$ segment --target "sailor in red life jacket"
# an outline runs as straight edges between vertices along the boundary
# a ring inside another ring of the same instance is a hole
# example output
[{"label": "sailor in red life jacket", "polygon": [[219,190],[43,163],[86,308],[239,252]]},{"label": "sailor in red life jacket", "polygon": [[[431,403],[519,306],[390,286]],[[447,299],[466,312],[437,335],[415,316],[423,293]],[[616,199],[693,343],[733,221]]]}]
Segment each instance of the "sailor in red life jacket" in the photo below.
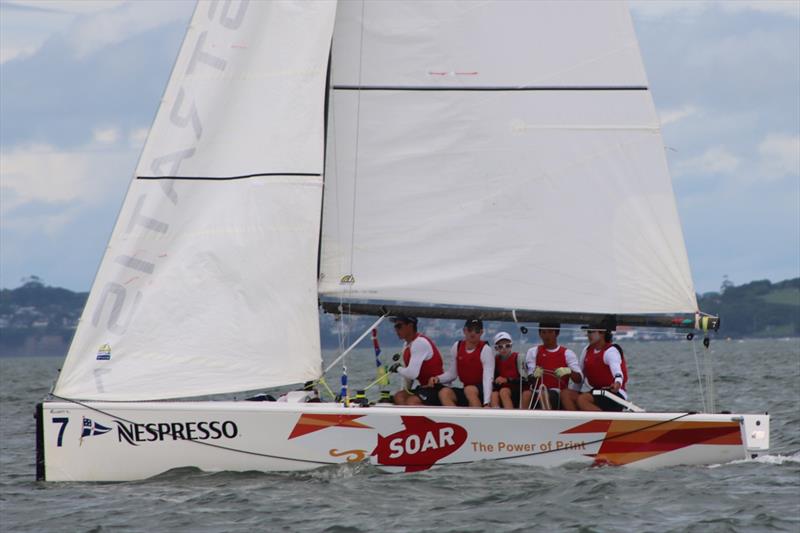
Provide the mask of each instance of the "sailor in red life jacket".
[{"label": "sailor in red life jacket", "polygon": [[[593,389],[604,389],[621,398],[627,399],[627,394],[625,390],[628,378],[627,366],[621,348],[617,345],[612,343],[614,325],[607,322],[593,324],[586,327],[589,344],[584,350],[583,359],[583,373],[589,386]],[[577,399],[577,409],[584,411],[621,411],[623,406],[603,396],[595,396],[590,392],[582,392]]]},{"label": "sailor in red life jacket", "polygon": [[[495,370],[494,389],[491,396],[491,407],[502,407],[506,409],[512,409],[520,406],[520,390],[527,373],[524,366],[524,359],[516,352],[512,352],[513,341],[509,333],[502,331],[495,335],[493,341],[495,350],[497,354],[495,358]],[[527,392],[530,396],[530,392],[526,387],[523,393]]]},{"label": "sailor in red life jacket", "polygon": [[[391,366],[390,371],[396,372],[406,380],[404,390],[398,391],[394,396],[395,403],[399,405],[440,405],[438,394],[441,385],[434,384],[433,378],[443,373],[443,361],[438,349],[432,340],[417,331],[418,318],[404,315],[397,315],[393,319],[395,329],[399,338],[406,341],[402,355],[403,361],[402,367],[399,362]],[[418,385],[414,390],[410,388],[414,380],[418,380]]]},{"label": "sailor in red life jacket", "polygon": [[526,353],[526,365],[533,377],[532,384],[543,384],[548,390],[548,402],[544,405],[549,405],[556,409],[564,407],[562,396],[570,393],[568,386],[571,381],[578,384],[583,381],[583,377],[577,356],[572,350],[558,344],[558,338],[560,331],[560,323],[542,321],[539,325],[539,334],[542,344],[532,348]]},{"label": "sailor in red life jacket", "polygon": [[463,389],[446,386],[439,391],[439,397],[443,406],[461,406],[478,407],[490,405],[495,362],[493,350],[489,344],[481,339],[483,332],[483,322],[479,319],[467,319],[464,328],[464,340],[456,342],[452,347],[450,353],[450,363],[446,371],[437,378],[434,383],[450,384],[457,376],[464,385]]}]

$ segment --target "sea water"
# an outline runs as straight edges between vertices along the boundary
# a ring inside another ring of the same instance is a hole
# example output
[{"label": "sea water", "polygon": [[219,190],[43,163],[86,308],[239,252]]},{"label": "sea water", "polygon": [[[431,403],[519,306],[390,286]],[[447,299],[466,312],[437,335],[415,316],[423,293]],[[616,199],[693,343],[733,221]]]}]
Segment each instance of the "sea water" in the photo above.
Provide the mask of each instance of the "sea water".
[{"label": "sea water", "polygon": [[[716,376],[718,410],[771,413],[771,451],[759,458],[703,467],[678,467],[649,471],[572,465],[550,469],[490,462],[444,467],[411,474],[385,474],[368,465],[329,467],[302,473],[206,473],[193,469],[174,470],[148,480],[119,483],[36,483],[34,457],[35,442],[34,405],[47,394],[62,360],[47,358],[0,358],[0,531],[375,531],[527,531],[531,530],[624,531],[800,531],[800,339],[777,340],[715,341],[710,345]],[[633,401],[651,410],[700,410],[702,405],[695,360],[690,341],[676,342],[630,342],[624,346],[630,372],[629,393]],[[347,357],[349,383],[354,390],[373,380],[376,366],[371,350],[360,350]],[[328,382],[338,384],[340,369],[336,368]],[[702,346],[695,340],[702,369]],[[329,361],[336,353],[325,353]]]}]

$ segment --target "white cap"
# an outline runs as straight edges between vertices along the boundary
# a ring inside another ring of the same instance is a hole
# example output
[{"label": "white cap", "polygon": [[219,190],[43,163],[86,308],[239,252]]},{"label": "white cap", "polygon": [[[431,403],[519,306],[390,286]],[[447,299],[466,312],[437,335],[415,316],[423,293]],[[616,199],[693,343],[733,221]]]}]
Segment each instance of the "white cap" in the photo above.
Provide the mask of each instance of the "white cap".
[{"label": "white cap", "polygon": [[512,339],[509,333],[503,331],[499,331],[494,337],[493,342],[495,344],[502,340],[505,340],[512,341]]}]

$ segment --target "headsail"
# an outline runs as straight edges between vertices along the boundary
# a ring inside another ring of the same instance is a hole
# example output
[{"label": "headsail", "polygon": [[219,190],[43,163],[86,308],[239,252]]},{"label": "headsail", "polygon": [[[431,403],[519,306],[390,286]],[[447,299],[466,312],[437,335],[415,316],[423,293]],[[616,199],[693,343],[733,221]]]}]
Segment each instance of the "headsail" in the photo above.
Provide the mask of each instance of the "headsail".
[{"label": "headsail", "polygon": [[229,392],[299,382],[317,377],[321,370],[316,298],[316,271],[323,164],[323,123],[326,76],[336,5],[327,1],[201,2],[197,7],[150,134],[54,392],[64,397],[103,400],[157,399]]},{"label": "headsail", "polygon": [[320,292],[325,297],[367,301],[387,300],[468,307],[611,314],[693,313],[696,301],[659,126],[626,4],[609,2],[441,2],[354,1],[339,2],[332,54],[333,93],[329,116]]}]

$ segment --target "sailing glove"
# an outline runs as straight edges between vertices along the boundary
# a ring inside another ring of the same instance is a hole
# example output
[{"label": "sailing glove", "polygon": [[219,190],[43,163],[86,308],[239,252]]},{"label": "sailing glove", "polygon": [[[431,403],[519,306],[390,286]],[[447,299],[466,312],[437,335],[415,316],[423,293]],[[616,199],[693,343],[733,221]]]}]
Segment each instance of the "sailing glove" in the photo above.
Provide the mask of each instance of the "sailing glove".
[{"label": "sailing glove", "polygon": [[561,368],[557,368],[554,372],[555,376],[560,379],[561,378],[569,375],[573,372],[572,371],[569,367],[559,367]]},{"label": "sailing glove", "polygon": [[544,371],[542,367],[537,366],[534,370],[533,375],[534,378],[541,378],[543,375]]},{"label": "sailing glove", "polygon": [[389,372],[392,373],[396,373],[401,364],[398,362],[399,363],[395,363],[389,367]]}]

